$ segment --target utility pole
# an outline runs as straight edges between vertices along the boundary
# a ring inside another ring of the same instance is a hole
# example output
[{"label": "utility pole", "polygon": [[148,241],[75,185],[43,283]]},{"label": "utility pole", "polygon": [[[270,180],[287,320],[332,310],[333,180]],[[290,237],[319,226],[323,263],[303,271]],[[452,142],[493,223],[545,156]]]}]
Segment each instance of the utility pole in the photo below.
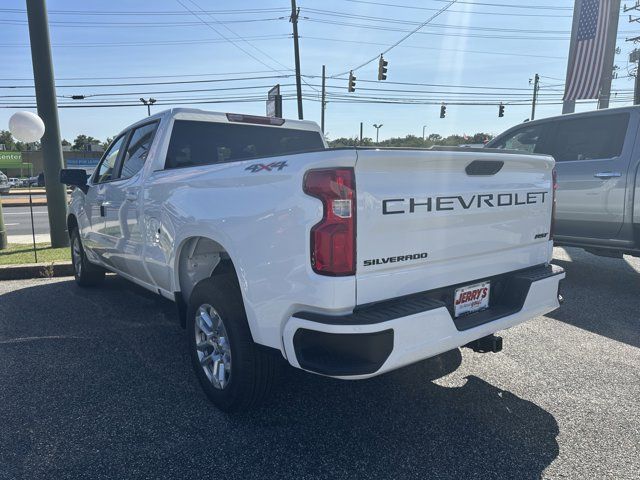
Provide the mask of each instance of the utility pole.
[{"label": "utility pole", "polygon": [[[636,63],[636,69],[634,87],[634,105],[640,105],[640,50],[636,48],[629,54],[629,63]],[[640,11],[640,0],[636,0],[635,5],[628,7],[624,6],[624,12],[626,13],[632,11]],[[640,23],[640,17],[632,17],[630,13],[629,18],[629,23],[636,22]],[[631,41],[635,43],[640,42],[640,37],[627,38],[626,41]]]},{"label": "utility pole", "polygon": [[150,106],[154,104],[156,101],[157,100],[153,98],[149,98],[148,100],[141,97],[140,100],[146,107],[147,105],[148,116],[151,116],[150,111]]},{"label": "utility pole", "polygon": [[363,139],[363,122],[360,122],[360,145],[362,145]]},{"label": "utility pole", "polygon": [[290,20],[292,24],[293,28],[294,52],[295,58],[296,80],[297,95],[298,117],[301,121],[303,117],[302,90],[301,83],[300,62],[299,45],[298,24],[299,10],[296,5],[296,0],[291,0],[291,8],[292,8]]},{"label": "utility pole", "polygon": [[535,114],[537,99],[539,88],[539,81],[540,79],[539,74],[536,73],[534,78],[533,85],[532,111],[530,120],[533,121],[535,118]]},{"label": "utility pole", "polygon": [[322,67],[322,82],[321,105],[321,129],[324,134],[325,131],[325,116],[326,100],[325,102],[326,96],[326,69],[324,64]]},{"label": "utility pole", "polygon": [[377,125],[379,124],[373,124],[374,128],[376,128],[376,144],[380,143],[379,142],[379,130],[383,125],[384,124]]},{"label": "utility pole", "polygon": [[55,248],[69,246],[69,239],[67,231],[66,186],[60,183],[59,177],[63,162],[56,97],[47,14],[45,0],[26,0],[28,22],[33,70],[38,114],[42,119],[45,125],[45,132],[41,140],[41,147],[43,155],[44,172],[51,242],[51,246]]},{"label": "utility pole", "polygon": [[424,143],[425,140],[425,133],[426,125],[423,125],[422,130],[422,137]]}]

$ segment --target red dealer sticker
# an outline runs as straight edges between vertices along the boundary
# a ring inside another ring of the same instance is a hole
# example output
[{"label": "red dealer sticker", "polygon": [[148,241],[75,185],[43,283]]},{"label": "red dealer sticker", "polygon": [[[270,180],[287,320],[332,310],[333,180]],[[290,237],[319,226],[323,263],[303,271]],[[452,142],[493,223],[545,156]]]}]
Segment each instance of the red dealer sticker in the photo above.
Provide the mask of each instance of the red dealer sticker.
[{"label": "red dealer sticker", "polygon": [[481,283],[463,287],[456,289],[454,297],[455,318],[462,315],[479,311],[489,308],[490,282]]}]

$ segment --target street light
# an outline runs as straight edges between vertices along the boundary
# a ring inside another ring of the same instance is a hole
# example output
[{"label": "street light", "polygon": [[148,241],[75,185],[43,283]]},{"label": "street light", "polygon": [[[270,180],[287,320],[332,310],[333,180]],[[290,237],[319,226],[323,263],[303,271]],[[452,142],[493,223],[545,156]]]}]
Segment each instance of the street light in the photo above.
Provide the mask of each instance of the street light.
[{"label": "street light", "polygon": [[141,97],[140,100],[143,104],[147,106],[148,114],[149,117],[150,115],[150,106],[156,103],[156,99],[152,98],[149,98],[148,100]]},{"label": "street light", "polygon": [[426,125],[423,125],[422,130],[422,137],[424,143],[425,140],[425,133]]},{"label": "street light", "polygon": [[376,144],[380,143],[379,142],[379,129],[382,128],[383,124],[377,125],[379,124],[373,124],[373,127],[376,128]]}]

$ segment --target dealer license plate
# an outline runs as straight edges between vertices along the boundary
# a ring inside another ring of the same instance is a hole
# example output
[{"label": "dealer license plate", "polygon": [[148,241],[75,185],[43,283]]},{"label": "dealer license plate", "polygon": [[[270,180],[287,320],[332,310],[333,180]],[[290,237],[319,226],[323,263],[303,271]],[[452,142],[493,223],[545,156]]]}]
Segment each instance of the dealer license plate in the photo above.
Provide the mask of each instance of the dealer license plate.
[{"label": "dealer license plate", "polygon": [[454,301],[454,305],[455,317],[483,310],[489,308],[490,286],[490,282],[484,282],[459,288],[455,290]]}]

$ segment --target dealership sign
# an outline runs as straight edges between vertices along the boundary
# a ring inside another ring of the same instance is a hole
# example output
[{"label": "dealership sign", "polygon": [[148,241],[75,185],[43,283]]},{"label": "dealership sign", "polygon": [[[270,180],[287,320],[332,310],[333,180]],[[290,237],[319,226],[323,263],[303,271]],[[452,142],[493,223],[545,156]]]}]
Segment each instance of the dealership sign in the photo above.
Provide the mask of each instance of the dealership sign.
[{"label": "dealership sign", "polygon": [[20,168],[23,166],[22,159],[22,153],[15,151],[0,151],[0,169],[5,168],[5,169],[12,168]]},{"label": "dealership sign", "polygon": [[280,93],[280,85],[278,84],[269,90],[266,104],[266,116],[271,117],[282,118],[282,96]]}]

